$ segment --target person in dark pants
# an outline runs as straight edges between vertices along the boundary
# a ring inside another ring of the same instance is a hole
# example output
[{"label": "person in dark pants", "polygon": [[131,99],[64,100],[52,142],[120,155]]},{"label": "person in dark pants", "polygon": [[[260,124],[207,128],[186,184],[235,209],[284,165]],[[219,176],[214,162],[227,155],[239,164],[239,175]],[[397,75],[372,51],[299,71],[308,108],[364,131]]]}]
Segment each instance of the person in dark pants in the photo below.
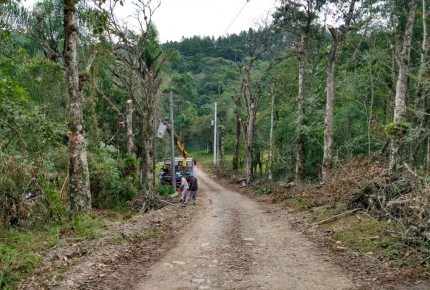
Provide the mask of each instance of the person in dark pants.
[{"label": "person in dark pants", "polygon": [[194,175],[194,173],[190,173],[189,175],[190,179],[189,184],[189,189],[190,193],[187,198],[184,204],[184,205],[188,204],[189,201],[192,200],[194,206],[195,204],[196,206],[196,192],[198,189],[198,184],[197,179]]},{"label": "person in dark pants", "polygon": [[179,175],[178,173],[177,178],[181,179],[180,180],[180,185],[178,189],[178,192],[181,192],[181,198],[180,200],[182,204],[184,204],[186,200],[187,194],[188,188],[189,190],[189,185],[187,180],[184,175],[183,177],[180,173]]}]

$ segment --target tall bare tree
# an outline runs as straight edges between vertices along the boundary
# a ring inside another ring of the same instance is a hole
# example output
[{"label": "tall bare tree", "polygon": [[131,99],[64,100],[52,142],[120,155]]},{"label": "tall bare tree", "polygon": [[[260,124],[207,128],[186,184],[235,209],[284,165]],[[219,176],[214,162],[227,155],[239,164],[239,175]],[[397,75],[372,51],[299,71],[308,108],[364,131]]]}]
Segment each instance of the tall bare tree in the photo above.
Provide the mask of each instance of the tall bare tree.
[{"label": "tall bare tree", "polygon": [[[158,41],[158,33],[156,29],[152,24],[152,17],[155,11],[160,5],[159,1],[154,5],[152,0],[139,0],[133,3],[135,6],[135,19],[137,20],[138,26],[135,30],[131,30],[128,24],[115,16],[116,1],[112,0],[109,6],[109,10],[108,29],[107,33],[112,47],[112,52],[116,60],[116,65],[112,69],[114,75],[117,80],[117,84],[123,86],[128,92],[133,102],[134,110],[137,117],[132,120],[139,128],[137,133],[140,138],[141,150],[136,153],[140,159],[141,169],[140,176],[142,182],[146,183],[150,186],[154,186],[155,178],[155,139],[157,126],[158,106],[160,99],[159,89],[161,84],[161,72],[167,61],[178,56],[172,51],[163,52]],[[104,11],[103,7],[99,6],[100,11]]]}]

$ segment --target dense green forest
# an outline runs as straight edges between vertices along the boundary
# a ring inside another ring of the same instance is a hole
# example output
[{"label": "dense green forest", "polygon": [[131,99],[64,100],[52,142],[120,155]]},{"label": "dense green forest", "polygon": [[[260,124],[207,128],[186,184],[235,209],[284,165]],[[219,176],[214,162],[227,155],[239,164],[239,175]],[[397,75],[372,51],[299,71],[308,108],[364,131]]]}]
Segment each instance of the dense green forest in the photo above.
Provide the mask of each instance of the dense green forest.
[{"label": "dense green forest", "polygon": [[[141,9],[140,31],[129,30],[113,12],[121,2],[98,2],[43,0],[26,9],[17,1],[1,1],[0,92],[0,222],[1,228],[24,227],[45,221],[60,222],[65,213],[88,213],[93,209],[124,209],[127,202],[143,191],[160,192],[157,182],[157,163],[170,155],[169,137],[155,138],[159,120],[170,114],[169,94],[173,95],[174,129],[182,139],[190,155],[198,151],[212,152],[218,147],[218,166],[245,175],[248,183],[263,179],[271,184],[292,182],[306,184],[323,182],[331,178],[331,170],[359,155],[379,156],[392,183],[402,179],[405,172],[420,178],[415,187],[419,202],[426,205],[427,198],[418,194],[427,192],[426,180],[430,169],[429,106],[429,78],[428,7],[426,1],[279,1],[271,18],[263,21],[259,27],[217,38],[194,36],[177,42],[159,43],[155,26],[151,21],[153,1],[140,0],[136,9]],[[218,141],[214,144],[212,121],[216,102]],[[420,211],[420,218],[428,218],[429,210],[427,206]],[[328,14],[336,23],[324,23]],[[427,233],[427,229],[419,225],[418,233]]]}]

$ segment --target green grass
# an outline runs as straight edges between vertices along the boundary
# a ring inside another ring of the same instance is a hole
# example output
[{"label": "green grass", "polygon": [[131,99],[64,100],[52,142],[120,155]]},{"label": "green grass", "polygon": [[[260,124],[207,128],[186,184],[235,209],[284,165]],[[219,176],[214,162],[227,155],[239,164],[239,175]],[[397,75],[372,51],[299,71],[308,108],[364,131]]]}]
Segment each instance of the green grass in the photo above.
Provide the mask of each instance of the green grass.
[{"label": "green grass", "polygon": [[[376,254],[381,252],[382,246],[380,245],[387,244],[388,237],[384,237],[385,222],[379,222],[375,219],[365,217],[357,218],[356,215],[351,215],[339,219],[330,224],[330,227],[333,227],[337,229],[333,235],[333,241],[340,241],[349,248],[362,254],[372,252]],[[378,238],[372,239],[372,237],[380,237]]]},{"label": "green grass", "polygon": [[208,152],[205,151],[199,151],[190,153],[189,152],[189,156],[193,158],[195,160],[202,162],[213,162],[213,152],[206,153]]},{"label": "green grass", "polygon": [[157,238],[159,236],[157,232],[155,230],[148,232],[146,235],[146,237],[151,239],[153,238]]},{"label": "green grass", "polygon": [[188,154],[197,162],[196,165],[203,169],[203,171],[208,172],[209,168],[213,165],[213,152],[206,153],[208,152],[204,151],[197,151],[199,152],[195,152]]},{"label": "green grass", "polygon": [[171,185],[164,185],[160,187],[159,187],[158,191],[159,195],[163,196],[167,196],[173,194],[174,192],[174,191]]},{"label": "green grass", "polygon": [[299,210],[298,211],[306,209],[308,204],[309,204],[309,201],[304,198],[298,198],[296,199],[291,199],[285,200],[285,204],[289,207],[295,210]]},{"label": "green grass", "polygon": [[254,192],[254,196],[260,196],[267,195],[271,193],[271,189],[269,188],[263,188],[261,189],[260,189]]},{"label": "green grass", "polygon": [[[338,240],[339,242],[350,250],[355,251],[362,255],[372,253],[372,255],[379,256],[391,261],[392,265],[398,267],[412,265],[422,264],[422,261],[428,261],[430,256],[429,244],[422,244],[417,251],[415,246],[412,247],[405,244],[400,237],[394,237],[388,232],[402,232],[400,225],[394,222],[390,223],[385,219],[379,220],[358,213],[353,213],[319,224],[322,228],[335,230],[331,238],[331,242],[334,247]],[[311,222],[316,222],[325,220],[347,211],[344,204],[338,204],[333,208],[325,206],[315,210],[311,218]]]},{"label": "green grass", "polygon": [[112,243],[120,245],[126,242],[126,241],[123,236],[119,235],[116,236],[112,238],[111,239]]},{"label": "green grass", "polygon": [[[339,203],[332,206],[327,204],[318,208],[314,208],[313,210],[314,214],[311,217],[310,223],[311,222],[316,223],[330,218],[348,211],[347,206],[343,203]],[[303,205],[305,208],[308,204],[305,202]],[[331,221],[334,222],[335,220]]]},{"label": "green grass", "polygon": [[43,240],[48,236],[44,235],[34,235],[30,233],[21,232],[13,230],[6,235],[2,234],[0,237],[1,241],[0,246],[0,289],[16,289],[16,284],[24,273],[26,275],[30,274],[37,269],[37,267],[43,259],[42,255],[37,252],[39,243],[43,245]]},{"label": "green grass", "polygon": [[60,246],[65,243],[68,243],[67,239],[90,239],[97,236],[97,229],[103,226],[102,217],[95,219],[88,215],[76,215],[69,220],[65,221],[63,225],[57,224],[40,225],[30,230],[12,229],[0,231],[0,289],[17,289],[19,281],[28,277],[36,274],[39,266],[43,260],[43,251],[55,246]]}]

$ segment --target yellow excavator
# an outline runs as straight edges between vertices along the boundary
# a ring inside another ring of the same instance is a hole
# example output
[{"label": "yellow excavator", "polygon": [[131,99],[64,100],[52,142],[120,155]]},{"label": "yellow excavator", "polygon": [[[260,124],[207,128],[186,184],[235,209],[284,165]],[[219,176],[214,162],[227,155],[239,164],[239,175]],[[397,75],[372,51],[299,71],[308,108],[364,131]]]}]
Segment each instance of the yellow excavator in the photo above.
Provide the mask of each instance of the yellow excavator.
[{"label": "yellow excavator", "polygon": [[[173,166],[171,163],[171,160],[167,158],[164,161],[163,167],[163,171],[159,175],[159,181],[161,185],[171,184],[171,169],[174,165],[176,175],[179,174],[184,177],[188,180],[189,174],[193,172],[193,165],[195,165],[195,161],[189,157],[184,145],[177,134],[174,131],[168,121],[167,116],[162,122],[166,127],[166,128],[170,135],[173,132],[175,142],[177,146],[183,157],[175,157]],[[176,177],[176,187],[179,187],[180,183],[180,178],[177,177],[178,175]]]},{"label": "yellow excavator", "polygon": [[[173,131],[175,142],[179,150],[182,154],[183,158],[182,165],[184,167],[188,166],[187,165],[188,152],[187,152],[183,143],[180,139],[178,135]],[[171,133],[172,131],[172,129],[166,118],[163,121],[163,122],[167,127],[168,132]]]}]

